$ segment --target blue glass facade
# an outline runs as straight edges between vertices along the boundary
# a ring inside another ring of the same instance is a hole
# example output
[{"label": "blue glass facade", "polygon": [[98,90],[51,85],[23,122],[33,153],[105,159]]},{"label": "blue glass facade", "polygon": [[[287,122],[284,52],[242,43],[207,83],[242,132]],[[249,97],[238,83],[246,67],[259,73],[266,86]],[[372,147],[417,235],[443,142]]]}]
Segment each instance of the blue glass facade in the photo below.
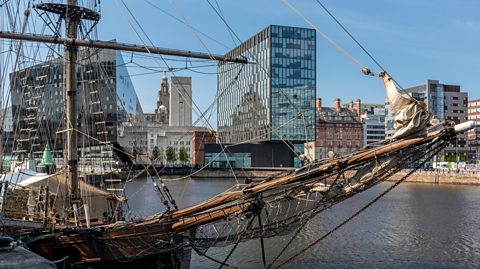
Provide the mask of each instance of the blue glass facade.
[{"label": "blue glass facade", "polygon": [[445,107],[444,86],[443,84],[433,83],[428,83],[428,102],[426,102],[430,113],[436,116],[438,119],[443,120],[445,119]]},{"label": "blue glass facade", "polygon": [[314,29],[308,29],[289,27],[271,26],[272,41],[271,46],[272,56],[271,60],[272,64],[271,69],[271,117],[273,130],[271,140],[310,141],[315,140],[315,128],[314,130],[316,88],[315,77],[316,76],[315,33]]},{"label": "blue glass facade", "polygon": [[143,110],[140,103],[137,95],[134,88],[127,69],[124,62],[120,52],[116,52],[116,59],[115,88],[116,105],[117,129],[119,132],[123,132],[123,127],[130,123],[132,117],[138,117],[143,115]]},{"label": "blue glass facade", "polygon": [[234,58],[239,57],[244,57],[255,64],[220,63],[218,67],[217,114],[219,139],[223,143],[282,141],[303,142],[315,140],[316,54],[316,32],[311,29],[271,25],[237,47],[226,55]]},{"label": "blue glass facade", "polygon": [[428,80],[426,84],[405,89],[405,91],[414,98],[426,104],[430,114],[431,113],[441,120],[445,119],[445,85],[439,83],[435,80]]}]

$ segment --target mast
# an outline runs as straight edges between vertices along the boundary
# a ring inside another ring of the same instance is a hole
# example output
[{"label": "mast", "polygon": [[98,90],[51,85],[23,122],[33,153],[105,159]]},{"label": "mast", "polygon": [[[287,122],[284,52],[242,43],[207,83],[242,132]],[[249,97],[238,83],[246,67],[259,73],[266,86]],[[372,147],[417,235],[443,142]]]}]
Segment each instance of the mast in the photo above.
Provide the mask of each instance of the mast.
[{"label": "mast", "polygon": [[[67,193],[71,208],[75,209],[80,207],[81,201],[78,176],[78,155],[77,114],[78,110],[77,95],[77,85],[76,64],[78,48],[82,47],[137,52],[203,59],[207,59],[222,62],[229,62],[242,64],[251,63],[245,58],[233,58],[221,55],[215,55],[197,52],[161,48],[150,46],[91,40],[77,39],[81,20],[88,20],[96,22],[100,20],[100,13],[83,7],[77,6],[77,0],[66,0],[66,4],[56,3],[39,3],[34,5],[35,8],[47,12],[56,14],[65,20],[66,26],[66,34],[64,38],[56,36],[48,36],[0,31],[0,39],[21,40],[54,44],[64,44],[64,50],[65,70],[64,68],[66,113],[66,139],[67,175],[68,180],[67,189]],[[79,225],[78,219],[76,225]]]},{"label": "mast", "polygon": [[[64,70],[65,86],[66,118],[66,144],[67,170],[67,177],[68,181],[67,188],[67,193],[70,205],[73,211],[77,210],[81,203],[78,178],[78,158],[77,113],[78,108],[77,97],[77,84],[76,65],[78,46],[75,42],[65,42],[64,51],[65,66]],[[66,26],[66,38],[70,40],[77,40],[78,30],[81,19],[96,21],[100,20],[100,15],[94,11],[83,7],[77,6],[77,0],[67,0],[67,4],[51,3],[40,3],[35,5],[35,8],[58,15],[65,20]],[[73,212],[75,217],[77,228],[79,225],[79,221],[76,217],[76,212]]]},{"label": "mast", "polygon": [[[67,43],[64,50],[65,66],[66,115],[67,157],[68,172],[67,177],[69,179],[68,196],[70,200],[70,204],[74,209],[78,208],[81,201],[79,195],[78,176],[77,166],[78,162],[77,143],[78,145],[76,127],[77,129],[77,97],[76,74],[76,65],[77,51],[78,47],[76,45]],[[65,16],[66,24],[66,34],[67,38],[77,39],[77,30],[80,19],[75,12],[71,12],[67,7]],[[68,5],[72,7],[76,6],[78,0],[68,0]],[[76,224],[78,227],[78,220]]]}]

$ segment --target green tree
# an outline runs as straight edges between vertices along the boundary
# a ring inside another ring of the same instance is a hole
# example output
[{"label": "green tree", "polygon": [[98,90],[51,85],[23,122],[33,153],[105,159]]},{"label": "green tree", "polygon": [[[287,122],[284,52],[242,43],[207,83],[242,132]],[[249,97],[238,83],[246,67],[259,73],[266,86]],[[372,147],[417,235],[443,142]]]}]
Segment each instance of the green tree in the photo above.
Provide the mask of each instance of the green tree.
[{"label": "green tree", "polygon": [[135,163],[137,161],[137,157],[139,153],[137,148],[135,145],[132,150],[132,155],[134,159]]},{"label": "green tree", "polygon": [[184,164],[184,163],[188,162],[188,154],[186,148],[183,146],[181,146],[179,150],[179,158],[180,162]]},{"label": "green tree", "polygon": [[175,150],[173,147],[168,147],[166,151],[166,154],[167,162],[174,162],[176,161],[176,157]]},{"label": "green tree", "polygon": [[158,147],[159,146],[155,146],[152,151],[151,155],[151,159],[152,163],[156,163],[158,160],[160,155],[160,151]]},{"label": "green tree", "polygon": [[158,161],[163,164],[164,159],[164,155],[165,153],[163,147],[160,147],[159,150],[159,154]]}]

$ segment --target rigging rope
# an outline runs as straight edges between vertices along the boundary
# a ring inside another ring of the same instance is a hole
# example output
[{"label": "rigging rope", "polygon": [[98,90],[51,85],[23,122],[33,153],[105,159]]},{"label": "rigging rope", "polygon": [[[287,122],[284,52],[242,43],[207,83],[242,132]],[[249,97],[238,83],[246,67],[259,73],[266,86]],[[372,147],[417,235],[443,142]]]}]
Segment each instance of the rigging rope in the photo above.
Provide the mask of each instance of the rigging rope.
[{"label": "rigging rope", "polygon": [[[302,230],[307,223],[314,217],[315,217],[317,212],[313,209],[311,213],[307,218],[306,222],[298,228],[296,232],[295,232],[287,243],[282,249],[268,266],[265,266],[265,268],[270,268],[281,256],[288,248],[293,241],[296,237]],[[343,172],[341,171],[340,171],[334,181],[326,192],[327,195],[323,196],[325,197],[329,194],[337,182]],[[325,198],[323,198],[318,202],[325,202]],[[326,182],[327,178],[325,178],[325,184],[326,186]]]},{"label": "rigging rope", "polygon": [[[360,67],[361,71],[366,75],[374,76],[368,67],[363,67],[354,57],[349,54],[342,48],[335,43],[330,39],[316,27],[304,16],[294,7],[286,0],[282,0],[287,6],[304,20],[308,24],[313,28],[329,43],[342,54],[356,65]],[[347,34],[366,54],[382,71],[387,71],[366,49],[340,22],[319,0],[315,0],[332,18]],[[393,82],[403,91],[403,88],[398,81],[391,76]],[[408,95],[412,99],[418,102],[409,91],[402,93]]]},{"label": "rigging rope", "polygon": [[[380,69],[381,70],[386,71],[386,70],[369,52],[344,26],[326,7],[326,6],[321,3],[320,0],[315,0],[327,13],[345,32],[366,54]],[[403,89],[403,87],[391,76],[395,84],[401,89]]]},{"label": "rigging rope", "polygon": [[1,7],[9,2],[11,0],[5,0],[0,4],[0,8]]},{"label": "rigging rope", "polygon": [[[412,174],[430,160],[430,158],[425,158],[424,160],[420,161],[420,163],[416,165],[416,167],[410,171],[400,179],[379,195],[367,204],[353,214],[349,217],[319,238],[311,243],[307,246],[295,254],[290,257],[279,265],[275,269],[281,268],[282,267],[297,257],[303,254],[307,250],[314,246],[332,234],[359,215],[382,198],[384,196],[395,188],[403,182]],[[430,153],[430,156],[436,155],[439,152],[450,142],[444,140],[443,142],[429,150],[426,154],[422,154],[413,161],[418,161],[425,156]],[[273,261],[272,263],[266,268],[271,268]]]},{"label": "rigging rope", "polygon": [[[168,16],[185,25],[186,25],[186,23],[180,19],[176,17],[170,13],[162,9],[158,6],[147,0],[143,0],[147,3],[153,7],[157,9]],[[206,37],[207,38],[220,45],[227,49],[230,49],[230,47],[219,41],[206,34],[199,30],[193,27],[191,27],[191,29]]]},{"label": "rigging rope", "polygon": [[[270,72],[267,71],[265,66],[263,66],[260,62],[256,62],[256,64],[260,69],[270,80],[272,84],[276,87],[278,91],[286,100],[292,107],[296,114],[292,115],[292,119],[296,119],[298,115],[302,115],[304,121],[305,135],[307,137],[306,125],[306,121],[305,116],[302,111],[299,110],[298,106],[294,103],[290,97],[277,83],[271,76]],[[237,40],[241,43],[242,41],[226,20],[221,11],[217,2],[218,11],[210,1],[211,0],[206,0],[207,2],[221,20],[229,30],[231,34],[233,34]],[[284,138],[279,134],[280,139],[289,149],[295,155],[299,158],[299,155],[292,146],[288,144]],[[252,51],[247,51],[246,53],[251,59],[255,58]],[[270,132],[268,133],[273,133],[270,126]]]},{"label": "rigging rope", "polygon": [[[186,96],[187,92],[182,84],[180,84],[180,85],[183,90],[184,91],[178,91],[178,92],[181,97],[182,98],[187,101],[186,103],[190,105],[192,109],[196,114],[200,114],[200,116],[202,116],[201,111],[196,103],[190,95]],[[153,43],[141,26],[136,18],[130,10],[123,0],[121,0],[122,3],[139,27],[150,43],[153,45]],[[134,31],[138,37],[139,37],[143,44],[146,44],[140,36],[139,34],[133,26],[128,18],[125,18],[127,21],[129,25]],[[160,54],[160,57],[167,67],[169,67],[169,66],[166,60]],[[209,123],[207,119],[205,123],[209,126],[209,127],[213,129],[210,123]],[[214,58],[207,49],[207,53],[211,56],[212,60],[214,60]],[[228,161],[229,165],[233,173],[233,167],[231,166],[230,161]],[[174,78],[176,78],[175,72],[171,72]],[[122,10],[121,9],[122,16],[126,17]],[[192,100],[191,106],[189,102],[189,100]],[[239,184],[238,180],[235,176],[238,185]],[[116,1],[117,5],[119,0]],[[164,167],[163,166],[162,170],[166,168]]]},{"label": "rigging rope", "polygon": [[[255,208],[260,209],[253,213],[255,214],[251,216],[251,220],[248,223],[245,229],[248,230],[253,223],[256,217],[260,215],[263,205],[263,201],[261,201],[262,202],[252,208],[256,209]],[[241,235],[239,234],[236,242],[224,260],[220,265],[218,269],[220,269],[224,266],[237,247],[241,241]],[[254,204],[251,205],[255,205],[256,201]]]},{"label": "rigging rope", "polygon": [[[214,0],[220,15],[224,18],[225,18],[225,15],[223,13],[217,0]],[[230,38],[231,38],[233,43],[236,45],[238,45],[235,40],[233,35],[232,31],[229,31]],[[211,5],[209,1],[209,0],[206,1]]]},{"label": "rigging rope", "polygon": [[[203,252],[194,245],[193,242],[188,246],[192,247],[192,248],[198,255],[203,256],[207,258],[212,261],[225,266],[232,268],[236,268],[224,262],[218,260],[214,258],[209,255],[206,254],[206,252]],[[191,239],[190,237],[189,239]]]},{"label": "rigging rope", "polygon": [[364,66],[356,59],[345,50],[341,47],[338,45],[325,34],[321,31],[311,22],[297,9],[291,5],[288,1],[289,0],[282,0],[291,10],[299,16],[309,25],[313,28],[331,45],[338,51],[348,59],[355,65],[359,67],[361,70]]}]

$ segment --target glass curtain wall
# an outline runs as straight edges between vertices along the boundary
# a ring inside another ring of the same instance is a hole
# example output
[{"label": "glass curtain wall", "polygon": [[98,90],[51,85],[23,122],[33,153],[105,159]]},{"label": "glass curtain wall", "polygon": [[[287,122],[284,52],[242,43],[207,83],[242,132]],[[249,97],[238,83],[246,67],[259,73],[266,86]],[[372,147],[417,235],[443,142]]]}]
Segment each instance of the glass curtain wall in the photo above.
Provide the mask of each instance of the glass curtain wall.
[{"label": "glass curtain wall", "polygon": [[315,82],[316,70],[315,54],[316,52],[315,31],[310,29],[272,25],[263,30],[231,51],[226,55],[233,58],[245,56],[252,64],[220,63],[218,67],[217,114],[219,136],[222,143],[281,141],[281,140],[296,141],[313,141],[315,137],[315,108],[316,86]]},{"label": "glass curtain wall", "polygon": [[307,141],[311,141],[315,140],[315,128],[314,130],[316,87],[315,81],[316,73],[315,48],[316,44],[315,39],[315,30],[309,29],[280,26],[271,26],[272,44],[271,42],[272,51],[271,111],[272,127],[272,140]]}]

